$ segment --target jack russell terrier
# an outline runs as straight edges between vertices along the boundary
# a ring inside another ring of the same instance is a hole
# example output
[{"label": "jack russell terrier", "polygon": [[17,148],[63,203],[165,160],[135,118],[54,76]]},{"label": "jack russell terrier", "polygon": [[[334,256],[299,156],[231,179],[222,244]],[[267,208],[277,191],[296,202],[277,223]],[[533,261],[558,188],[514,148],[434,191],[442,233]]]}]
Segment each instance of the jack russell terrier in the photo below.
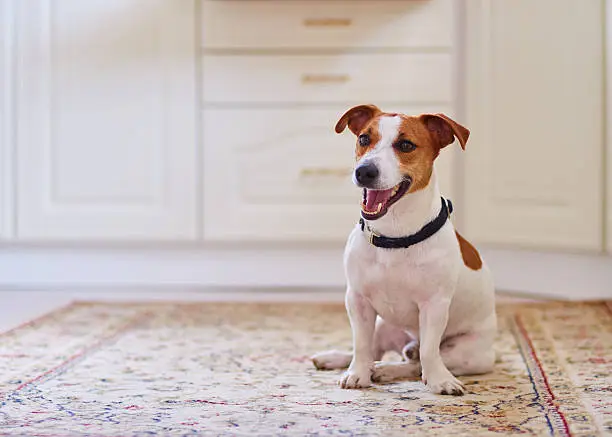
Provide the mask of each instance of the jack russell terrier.
[{"label": "jack russell terrier", "polygon": [[[384,112],[374,105],[359,105],[348,110],[336,124],[335,131],[340,134],[348,127],[357,138],[354,183],[364,190],[360,220],[348,238],[344,256],[345,275],[347,280],[346,307],[353,335],[353,353],[334,351],[323,352],[311,357],[317,369],[347,369],[340,381],[340,387],[348,389],[366,388],[373,383],[420,376],[433,393],[462,396],[466,388],[455,376],[487,373],[493,369],[495,358],[493,344],[497,329],[493,278],[476,249],[457,232],[449,218],[452,211],[451,203],[441,197],[433,164],[441,149],[457,140],[464,150],[470,131],[443,114],[426,114],[414,116]],[[401,362],[380,362],[387,351],[395,351],[404,357]]]}]

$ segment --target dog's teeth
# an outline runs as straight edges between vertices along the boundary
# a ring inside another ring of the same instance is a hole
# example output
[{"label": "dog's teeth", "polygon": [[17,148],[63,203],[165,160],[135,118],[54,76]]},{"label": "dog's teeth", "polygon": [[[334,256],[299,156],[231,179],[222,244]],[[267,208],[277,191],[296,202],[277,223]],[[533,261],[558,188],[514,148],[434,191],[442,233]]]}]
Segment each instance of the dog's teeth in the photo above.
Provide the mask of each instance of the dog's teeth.
[{"label": "dog's teeth", "polygon": [[378,213],[382,210],[383,204],[381,203],[379,203],[377,209],[376,213],[377,212]]}]

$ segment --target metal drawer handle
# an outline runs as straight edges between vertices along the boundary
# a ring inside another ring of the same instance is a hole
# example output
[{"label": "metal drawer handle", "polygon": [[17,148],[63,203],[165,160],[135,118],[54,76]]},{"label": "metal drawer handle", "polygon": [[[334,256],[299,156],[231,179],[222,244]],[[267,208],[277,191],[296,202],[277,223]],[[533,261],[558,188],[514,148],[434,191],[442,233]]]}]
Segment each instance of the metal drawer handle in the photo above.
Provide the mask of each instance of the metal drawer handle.
[{"label": "metal drawer handle", "polygon": [[352,25],[352,20],[347,18],[307,18],[303,20],[303,25],[307,27],[347,27]]},{"label": "metal drawer handle", "polygon": [[300,177],[304,178],[305,177],[322,176],[345,177],[351,174],[351,168],[333,168],[315,167],[310,168],[303,168],[300,172]]},{"label": "metal drawer handle", "polygon": [[303,74],[302,77],[302,83],[306,84],[323,83],[345,83],[350,80],[350,76],[346,74]]}]

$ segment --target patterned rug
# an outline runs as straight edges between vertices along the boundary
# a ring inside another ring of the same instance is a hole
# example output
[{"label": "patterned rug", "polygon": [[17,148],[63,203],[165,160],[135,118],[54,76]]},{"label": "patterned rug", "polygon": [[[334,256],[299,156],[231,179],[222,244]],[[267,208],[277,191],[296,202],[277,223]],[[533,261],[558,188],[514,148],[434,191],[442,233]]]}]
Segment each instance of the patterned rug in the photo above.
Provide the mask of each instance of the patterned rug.
[{"label": "patterned rug", "polygon": [[612,435],[612,308],[604,303],[560,303],[499,307],[501,331],[496,345],[499,357],[494,374],[462,378],[470,393],[462,397],[434,396],[418,381],[406,381],[359,391],[341,390],[336,384],[340,373],[315,371],[307,356],[315,352],[332,348],[350,348],[351,334],[343,306],[332,304],[167,303],[139,304],[77,303],[0,336],[0,435],[57,436],[152,436],[326,435],[365,436],[422,435],[485,436],[518,434],[568,436],[591,436]]}]

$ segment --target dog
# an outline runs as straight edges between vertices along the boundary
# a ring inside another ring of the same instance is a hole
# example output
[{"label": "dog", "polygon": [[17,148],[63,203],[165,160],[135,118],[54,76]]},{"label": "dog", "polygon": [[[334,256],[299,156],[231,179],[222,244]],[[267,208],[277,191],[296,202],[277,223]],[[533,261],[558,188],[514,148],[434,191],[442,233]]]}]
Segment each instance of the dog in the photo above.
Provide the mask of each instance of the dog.
[{"label": "dog", "polygon": [[[492,371],[495,360],[493,345],[497,330],[494,284],[492,274],[476,249],[456,231],[450,218],[452,204],[441,196],[434,166],[435,159],[442,149],[458,140],[464,151],[470,131],[444,114],[430,113],[413,116],[383,112],[376,105],[354,106],[341,116],[334,129],[339,134],[347,128],[356,136],[356,165],[352,175],[353,183],[363,190],[360,220],[348,237],[344,254],[344,266],[347,285],[345,304],[353,334],[353,353],[329,351],[313,355],[312,360],[317,369],[347,369],[339,381],[341,387],[347,389],[367,388],[374,382],[383,383],[406,378],[420,378],[432,393],[446,395],[463,395],[466,389],[456,376],[484,374]],[[381,361],[384,354],[392,350],[402,356],[402,362]]]}]

